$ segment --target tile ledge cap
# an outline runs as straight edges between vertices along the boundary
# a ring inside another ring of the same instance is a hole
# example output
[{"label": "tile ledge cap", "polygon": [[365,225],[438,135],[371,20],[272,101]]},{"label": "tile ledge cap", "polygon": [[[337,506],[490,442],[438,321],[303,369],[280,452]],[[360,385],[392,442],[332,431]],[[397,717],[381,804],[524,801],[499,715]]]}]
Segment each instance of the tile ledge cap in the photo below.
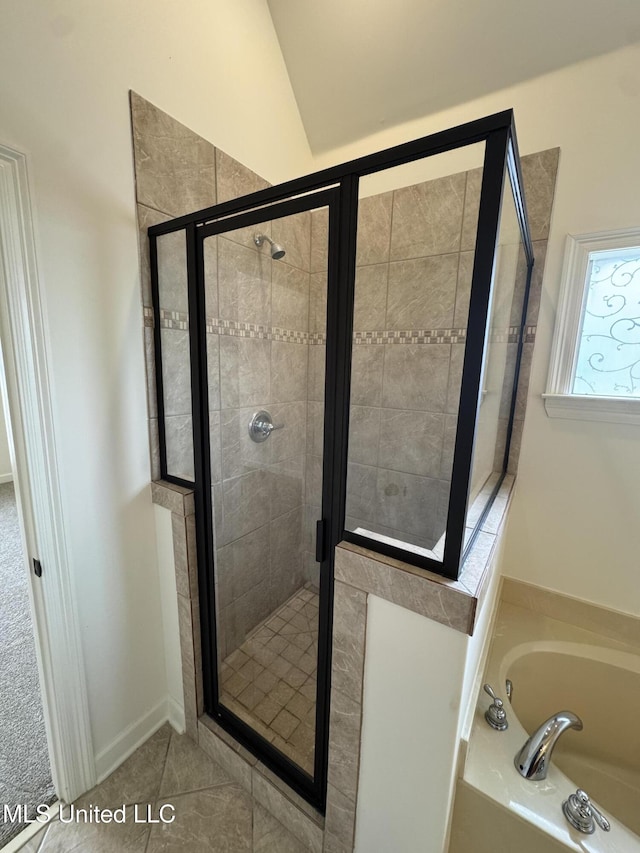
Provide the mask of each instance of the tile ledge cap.
[{"label": "tile ledge cap", "polygon": [[184,516],[193,515],[195,511],[194,500],[194,489],[190,489],[164,480],[155,480],[151,482],[151,492],[152,502],[169,510],[173,513]]},{"label": "tile ledge cap", "polygon": [[[430,584],[435,584],[439,586],[445,586],[466,596],[470,595],[468,589],[458,580],[454,580],[414,566],[392,557],[368,549],[347,541],[341,541],[336,547],[340,549],[350,551],[371,560],[405,572]],[[349,581],[342,580],[340,581],[349,585]]]},{"label": "tile ledge cap", "polygon": [[[458,579],[454,580],[414,566],[397,559],[346,541],[341,541],[336,547],[402,571],[426,582],[425,591],[435,591],[439,587],[444,587],[466,598],[470,598],[477,604],[483,596],[491,569],[495,564],[496,545],[503,532],[505,523],[513,496],[516,477],[512,474],[507,474],[500,488],[467,558]],[[466,565],[470,565],[476,552],[482,542],[486,543],[488,537],[493,538],[493,543],[487,554],[482,566],[477,566],[468,572],[471,576],[467,581],[465,569]],[[492,513],[494,530],[484,529],[488,519]],[[349,585],[348,580],[341,580]]]}]

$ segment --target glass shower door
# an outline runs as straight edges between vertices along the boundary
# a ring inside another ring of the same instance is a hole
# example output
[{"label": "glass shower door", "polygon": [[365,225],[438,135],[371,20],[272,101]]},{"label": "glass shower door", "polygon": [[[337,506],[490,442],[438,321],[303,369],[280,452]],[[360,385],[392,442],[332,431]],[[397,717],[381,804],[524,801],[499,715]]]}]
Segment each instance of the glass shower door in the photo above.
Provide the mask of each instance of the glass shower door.
[{"label": "glass shower door", "polygon": [[[514,299],[527,291],[532,259],[511,111],[506,111],[149,228],[161,476],[195,494],[201,648],[195,624],[196,694],[202,661],[202,703],[195,710],[216,722],[313,805],[324,809],[327,782],[333,552],[343,540],[456,580],[463,564],[469,487],[483,495],[490,463],[503,458],[517,401],[511,396],[509,419],[504,389],[515,384],[523,336],[514,326]],[[506,214],[500,219],[505,163],[514,186],[515,217],[523,239],[516,263]],[[499,272],[504,281],[491,315],[496,242],[503,225]],[[492,345],[482,385],[487,333]],[[392,182],[388,173],[406,166],[408,171]],[[461,149],[482,147],[480,159]],[[480,405],[495,390],[495,403]],[[485,464],[472,471],[474,455]],[[198,622],[194,609],[184,619]]]},{"label": "glass shower door", "polygon": [[291,203],[261,211],[263,218],[243,227],[227,227],[248,220],[246,215],[221,223],[202,227],[201,277],[204,288],[210,497],[210,538],[209,581],[215,603],[215,675],[218,713],[257,736],[311,778],[315,777],[319,614],[321,566],[316,553],[316,524],[322,517],[325,345],[328,242],[328,206],[280,215]]}]

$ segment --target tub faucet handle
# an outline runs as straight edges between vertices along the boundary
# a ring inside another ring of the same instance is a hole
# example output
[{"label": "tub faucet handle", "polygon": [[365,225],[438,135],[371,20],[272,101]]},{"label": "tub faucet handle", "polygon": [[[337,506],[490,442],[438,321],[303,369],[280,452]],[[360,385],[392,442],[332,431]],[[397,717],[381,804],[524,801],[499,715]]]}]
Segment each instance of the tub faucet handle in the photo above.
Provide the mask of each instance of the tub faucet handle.
[{"label": "tub faucet handle", "polygon": [[570,824],[579,831],[585,834],[592,834],[595,830],[595,823],[604,831],[610,831],[610,823],[606,818],[594,805],[585,791],[579,788],[575,794],[571,794],[562,804],[563,813]]},{"label": "tub faucet handle", "polygon": [[485,718],[488,724],[497,731],[505,731],[508,727],[508,723],[506,713],[503,706],[503,701],[495,693],[492,687],[488,684],[484,684],[483,689],[493,700],[491,704],[485,713]]}]

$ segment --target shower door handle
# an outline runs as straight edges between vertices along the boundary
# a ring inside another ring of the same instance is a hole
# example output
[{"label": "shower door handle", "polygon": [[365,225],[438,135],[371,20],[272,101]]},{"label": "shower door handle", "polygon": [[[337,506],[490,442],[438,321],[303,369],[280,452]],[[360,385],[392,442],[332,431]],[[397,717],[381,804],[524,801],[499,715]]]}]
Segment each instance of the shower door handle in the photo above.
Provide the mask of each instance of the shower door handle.
[{"label": "shower door handle", "polygon": [[316,555],[315,557],[317,562],[322,563],[325,558],[325,542],[326,524],[324,520],[318,520],[316,523]]}]

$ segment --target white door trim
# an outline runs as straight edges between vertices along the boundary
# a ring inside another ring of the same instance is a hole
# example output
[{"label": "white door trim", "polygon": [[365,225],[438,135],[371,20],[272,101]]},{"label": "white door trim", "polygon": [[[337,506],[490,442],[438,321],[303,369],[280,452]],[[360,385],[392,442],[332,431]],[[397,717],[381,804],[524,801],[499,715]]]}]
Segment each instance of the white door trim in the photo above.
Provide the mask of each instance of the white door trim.
[{"label": "white door trim", "polygon": [[0,330],[16,463],[15,485],[26,538],[27,560],[37,556],[43,566],[43,576],[39,579],[29,572],[37,651],[54,785],[60,799],[71,801],[94,785],[96,777],[78,613],[67,553],[59,484],[48,372],[46,331],[37,272],[35,244],[25,155],[0,144]]}]

